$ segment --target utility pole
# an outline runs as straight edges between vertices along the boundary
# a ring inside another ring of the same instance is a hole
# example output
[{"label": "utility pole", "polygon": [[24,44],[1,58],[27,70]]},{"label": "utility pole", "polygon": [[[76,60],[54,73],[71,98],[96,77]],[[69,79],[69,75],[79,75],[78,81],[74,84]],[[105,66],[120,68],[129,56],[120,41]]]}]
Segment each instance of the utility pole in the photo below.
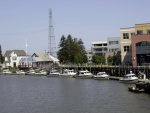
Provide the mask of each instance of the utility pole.
[{"label": "utility pole", "polygon": [[55,57],[56,55],[56,47],[55,38],[53,25],[52,20],[52,11],[53,10],[49,9],[49,27],[48,25],[49,29],[48,40],[48,50],[47,54],[52,56]]}]

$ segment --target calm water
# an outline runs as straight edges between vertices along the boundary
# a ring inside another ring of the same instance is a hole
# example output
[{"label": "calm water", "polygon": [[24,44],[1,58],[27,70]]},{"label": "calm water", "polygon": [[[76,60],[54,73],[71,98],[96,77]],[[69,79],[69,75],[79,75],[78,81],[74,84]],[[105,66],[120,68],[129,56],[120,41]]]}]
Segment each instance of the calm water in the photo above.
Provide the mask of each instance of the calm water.
[{"label": "calm water", "polygon": [[128,86],[127,84],[123,84],[113,80],[105,81],[101,81],[89,79],[62,78],[61,77],[57,78],[53,77],[28,76],[6,75],[0,75],[0,113],[150,113],[150,94],[143,94],[145,93],[139,94],[129,92],[127,88]]}]

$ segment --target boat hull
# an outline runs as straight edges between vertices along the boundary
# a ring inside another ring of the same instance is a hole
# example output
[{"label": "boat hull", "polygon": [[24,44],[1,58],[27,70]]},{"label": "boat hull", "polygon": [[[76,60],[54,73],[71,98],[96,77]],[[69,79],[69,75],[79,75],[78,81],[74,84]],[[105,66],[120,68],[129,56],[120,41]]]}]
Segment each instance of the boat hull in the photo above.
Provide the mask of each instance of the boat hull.
[{"label": "boat hull", "polygon": [[123,79],[118,80],[122,83],[129,83],[133,84],[138,82],[138,79],[133,79],[129,80]]},{"label": "boat hull", "polygon": [[77,74],[60,74],[61,77],[71,77],[71,78],[75,76]]},{"label": "boat hull", "polygon": [[128,90],[132,92],[138,93],[142,93],[146,91],[143,89],[139,89],[135,87],[128,87]]},{"label": "boat hull", "polygon": [[75,77],[75,78],[88,79],[94,78],[93,77],[93,75],[84,75],[82,76],[78,75],[76,76]]},{"label": "boat hull", "polygon": [[47,77],[59,77],[59,74],[48,74]]},{"label": "boat hull", "polygon": [[109,77],[102,77],[94,76],[93,79],[98,80],[109,80]]}]

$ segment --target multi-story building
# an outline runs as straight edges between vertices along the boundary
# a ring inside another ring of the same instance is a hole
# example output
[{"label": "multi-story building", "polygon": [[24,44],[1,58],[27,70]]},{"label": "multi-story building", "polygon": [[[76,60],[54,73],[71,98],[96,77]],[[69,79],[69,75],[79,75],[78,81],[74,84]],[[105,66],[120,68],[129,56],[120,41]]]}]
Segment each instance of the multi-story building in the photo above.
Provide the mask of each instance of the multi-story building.
[{"label": "multi-story building", "polygon": [[131,37],[135,34],[135,28],[133,27],[129,28],[121,28],[120,31],[120,38],[121,52],[121,63],[124,64],[129,64],[127,65],[132,64],[132,51],[131,47],[132,39]]},{"label": "multi-story building", "polygon": [[109,52],[121,51],[120,50],[121,46],[120,45],[120,37],[111,37],[107,38],[108,53]]},{"label": "multi-story building", "polygon": [[6,51],[4,55],[5,59],[5,63],[4,61],[6,67],[10,66],[13,67],[18,67],[19,63],[21,59],[26,57],[26,52],[23,50],[9,50],[7,51]]},{"label": "multi-story building", "polygon": [[133,66],[142,65],[149,65],[150,63],[150,23],[147,23],[143,24],[135,24],[135,35],[132,36],[132,62]]},{"label": "multi-story building", "polygon": [[92,42],[92,48],[91,46],[92,54],[97,55],[105,55],[105,52],[107,52],[107,41],[103,42]]},{"label": "multi-story building", "polygon": [[122,63],[126,63],[134,65],[132,66],[145,65],[150,64],[150,23],[146,23],[144,24],[135,24],[135,26],[131,28],[122,28],[120,29],[121,39],[120,38],[121,44],[121,59]]},{"label": "multi-story building", "polygon": [[108,45],[108,50],[105,54],[106,64],[110,64],[110,62],[108,62],[108,57],[111,56],[111,57],[115,56],[116,58],[115,62],[111,62],[115,65],[119,65],[120,63],[121,56],[120,55],[121,46],[120,45],[120,37],[109,37],[111,38],[107,38],[107,45],[108,43],[107,47]]}]

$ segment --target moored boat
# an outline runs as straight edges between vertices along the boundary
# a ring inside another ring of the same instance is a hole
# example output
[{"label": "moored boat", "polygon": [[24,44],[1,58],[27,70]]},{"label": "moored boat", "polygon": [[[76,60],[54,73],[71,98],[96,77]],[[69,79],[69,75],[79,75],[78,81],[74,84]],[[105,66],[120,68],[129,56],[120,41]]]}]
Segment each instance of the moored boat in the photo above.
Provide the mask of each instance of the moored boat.
[{"label": "moored boat", "polygon": [[31,68],[27,73],[29,75],[35,75],[36,74],[35,70]]},{"label": "moored boat", "polygon": [[86,78],[86,79],[94,77],[92,76],[94,75],[87,70],[81,70],[79,71],[78,71],[77,75],[74,77],[79,78]]},{"label": "moored boat", "polygon": [[40,71],[35,73],[35,75],[40,75],[38,76],[42,75],[40,76],[45,75],[46,77],[47,73],[47,72],[43,70]]},{"label": "moored boat", "polygon": [[69,70],[71,69],[65,69],[62,75],[61,73],[60,76],[67,77],[74,77],[76,74],[73,69]]},{"label": "moored boat", "polygon": [[50,70],[47,75],[49,77],[59,77],[60,74],[58,70]]},{"label": "moored boat", "polygon": [[128,90],[132,92],[140,93],[143,92],[150,93],[150,83],[143,82],[139,82],[135,84],[135,86],[128,87]]},{"label": "moored boat", "polygon": [[120,82],[125,83],[137,83],[138,82],[138,78],[134,73],[133,74],[131,70],[130,73],[125,75],[125,76],[119,79]]},{"label": "moored boat", "polygon": [[12,75],[12,72],[8,70],[3,70],[2,74],[7,75]]},{"label": "moored boat", "polygon": [[109,76],[110,75],[106,74],[106,72],[98,72],[97,75],[95,75],[94,74],[93,79],[104,80],[109,80]]},{"label": "moored boat", "polygon": [[25,75],[26,73],[22,70],[16,70],[16,75]]}]

